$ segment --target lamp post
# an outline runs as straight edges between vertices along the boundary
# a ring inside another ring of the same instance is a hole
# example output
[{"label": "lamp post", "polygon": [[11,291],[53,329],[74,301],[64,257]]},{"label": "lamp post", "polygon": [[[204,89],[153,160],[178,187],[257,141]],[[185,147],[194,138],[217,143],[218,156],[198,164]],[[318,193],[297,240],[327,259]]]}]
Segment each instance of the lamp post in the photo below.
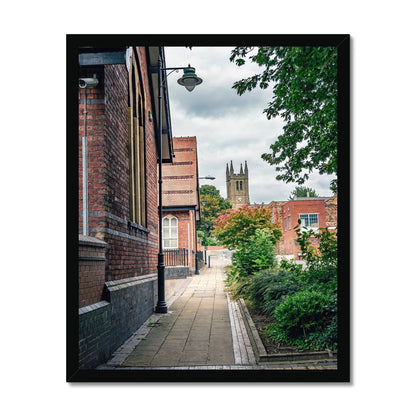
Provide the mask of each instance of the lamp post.
[{"label": "lamp post", "polygon": [[159,55],[158,64],[158,105],[159,109],[158,116],[158,124],[159,132],[158,136],[159,142],[158,154],[159,162],[159,242],[158,265],[157,267],[158,273],[158,301],[154,311],[157,313],[167,313],[168,310],[165,298],[165,271],[163,247],[163,240],[162,236],[163,226],[162,222],[163,218],[162,201],[162,187],[163,183],[162,178],[162,135],[163,131],[162,126],[162,100],[163,80],[162,74],[166,71],[172,71],[166,75],[165,84],[168,75],[175,71],[181,70],[181,68],[184,72],[183,76],[176,82],[185,87],[188,91],[192,91],[196,85],[202,84],[202,79],[195,74],[195,69],[189,65],[186,67],[177,67],[167,68],[163,67],[162,59]]}]

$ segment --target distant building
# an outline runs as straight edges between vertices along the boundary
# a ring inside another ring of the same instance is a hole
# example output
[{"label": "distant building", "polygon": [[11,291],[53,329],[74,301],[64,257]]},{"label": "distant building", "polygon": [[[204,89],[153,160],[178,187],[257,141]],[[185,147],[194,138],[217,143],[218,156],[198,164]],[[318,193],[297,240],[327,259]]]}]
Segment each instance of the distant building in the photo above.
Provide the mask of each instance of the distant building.
[{"label": "distant building", "polygon": [[[292,200],[284,202],[280,201],[273,201],[267,205],[271,210],[271,222],[276,222],[280,223],[282,232],[282,238],[277,244],[277,253],[283,255],[292,255],[297,259],[302,257],[299,243],[296,241],[297,237],[295,228],[298,224],[299,219],[301,222],[301,226],[306,230],[310,229],[317,230],[320,228],[328,228],[335,231],[337,227],[337,196],[332,197],[312,197],[296,198]],[[312,244],[318,246],[317,241]]]},{"label": "distant building", "polygon": [[185,278],[195,271],[195,265],[197,245],[196,222],[200,220],[199,190],[198,175],[197,142],[196,137],[173,137],[174,162],[163,165],[163,220],[163,248],[165,255],[165,278]]},{"label": "distant building", "polygon": [[249,194],[248,169],[247,165],[247,161],[245,161],[245,165],[244,172],[242,164],[240,166],[240,172],[235,174],[234,170],[232,160],[229,168],[227,162],[226,171],[226,179],[227,199],[232,205],[233,209],[237,209],[242,206],[250,203]]}]

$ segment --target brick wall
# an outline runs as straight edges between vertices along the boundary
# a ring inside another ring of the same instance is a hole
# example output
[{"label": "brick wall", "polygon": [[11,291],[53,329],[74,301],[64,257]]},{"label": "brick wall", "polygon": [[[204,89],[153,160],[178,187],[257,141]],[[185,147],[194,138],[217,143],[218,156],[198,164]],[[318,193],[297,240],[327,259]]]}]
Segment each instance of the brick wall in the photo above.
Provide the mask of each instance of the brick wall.
[{"label": "brick wall", "polygon": [[108,104],[106,110],[106,178],[105,207],[107,215],[106,222],[106,240],[109,244],[108,255],[107,280],[116,280],[136,276],[144,275],[155,272],[157,264],[157,212],[154,208],[157,200],[156,172],[157,170],[155,145],[153,139],[153,125],[149,122],[146,127],[145,161],[146,167],[146,190],[148,225],[147,230],[130,222],[129,181],[128,124],[127,87],[128,74],[123,66],[109,66],[106,70],[106,100]]},{"label": "brick wall", "polygon": [[107,244],[104,242],[95,238],[79,235],[79,273],[78,277],[79,281],[79,307],[81,307],[101,301],[104,287],[105,277],[105,253]]},{"label": "brick wall", "polygon": [[[80,76],[90,77],[95,72],[100,80],[97,88],[87,90],[88,169],[89,205],[89,227],[90,235],[101,239],[108,243],[107,258],[106,280],[115,280],[155,272],[157,265],[158,225],[157,208],[158,204],[157,185],[157,158],[153,123],[146,116],[145,123],[145,163],[146,185],[145,197],[147,202],[146,229],[130,222],[128,120],[128,72],[125,65],[108,65],[103,68],[88,68]],[[84,125],[84,90],[80,90],[80,155],[79,170],[80,186],[79,204],[80,210],[79,226],[82,230],[82,162],[81,141]],[[143,80],[147,81],[146,57],[144,48],[138,48],[139,63],[141,67]],[[149,85],[144,81],[143,86],[146,106],[145,115],[151,110],[151,98]]]},{"label": "brick wall", "polygon": [[[102,361],[150,316],[157,301],[157,295],[158,207],[157,156],[154,126],[147,115],[152,109],[152,101],[148,79],[145,47],[139,47],[137,53],[142,79],[145,121],[145,157],[144,164],[145,176],[146,220],[144,226],[132,223],[130,219],[130,200],[128,114],[128,84],[129,74],[125,65],[107,65],[99,67],[80,67],[79,77],[92,77],[95,73],[100,82],[96,88],[86,90],[87,98],[88,174],[89,236],[106,243],[105,248],[95,249],[82,243],[79,248],[80,296],[79,334],[80,348],[80,365],[90,367]],[[83,198],[82,191],[82,137],[84,133],[84,90],[79,89],[79,233],[82,233]],[[97,259],[105,256],[105,260]]]},{"label": "brick wall", "polygon": [[[323,199],[315,200],[317,199],[307,199],[303,200],[293,200],[286,203],[282,206],[282,224],[281,224],[283,232],[283,246],[284,254],[293,254],[297,258],[300,251],[300,245],[296,242],[297,236],[295,228],[298,224],[299,214],[304,213],[317,213],[318,217],[319,227],[322,228],[326,227],[325,207],[325,203]],[[285,216],[287,221],[287,231],[284,230],[284,220]],[[289,230],[288,218],[290,214],[291,220],[291,226]],[[314,246],[318,245],[318,241],[311,241]]]},{"label": "brick wall", "polygon": [[[92,77],[96,74],[99,81],[98,87],[94,88],[79,89],[79,194],[79,228],[81,233],[83,222],[83,186],[82,163],[82,136],[87,135],[88,161],[88,194],[89,226],[95,228],[104,226],[104,217],[101,215],[104,209],[104,172],[105,168],[104,147],[105,140],[104,139],[104,116],[105,112],[104,97],[104,73],[101,67],[91,67],[80,72],[80,77]],[[85,98],[87,103],[85,110]],[[83,130],[86,125],[86,131]]]}]

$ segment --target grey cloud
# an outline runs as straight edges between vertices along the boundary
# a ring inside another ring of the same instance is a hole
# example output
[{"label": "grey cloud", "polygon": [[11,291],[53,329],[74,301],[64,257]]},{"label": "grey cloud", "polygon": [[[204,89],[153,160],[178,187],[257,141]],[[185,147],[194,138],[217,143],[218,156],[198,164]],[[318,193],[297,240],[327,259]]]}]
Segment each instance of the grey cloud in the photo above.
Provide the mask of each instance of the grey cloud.
[{"label": "grey cloud", "polygon": [[[203,78],[203,83],[190,93],[176,83],[180,74],[172,74],[169,78],[169,92],[173,134],[177,136],[197,135],[198,144],[199,176],[214,175],[215,181],[201,180],[201,184],[215,185],[226,198],[225,174],[226,164],[233,160],[235,169],[239,169],[241,163],[247,160],[249,171],[250,201],[259,203],[263,202],[267,203],[273,200],[287,200],[296,183],[286,184],[275,179],[276,173],[274,168],[261,159],[261,154],[267,152],[270,146],[281,132],[284,123],[279,117],[268,121],[263,111],[271,97],[271,91],[255,90],[240,97],[230,88],[236,80],[247,77],[253,69],[245,66],[237,69],[234,64],[230,64],[228,60],[230,48],[196,48],[191,51],[180,48],[167,48],[167,66],[183,66],[189,63],[195,67],[197,75]],[[330,197],[329,185],[330,179],[313,174],[307,186],[314,188],[321,195]]]}]

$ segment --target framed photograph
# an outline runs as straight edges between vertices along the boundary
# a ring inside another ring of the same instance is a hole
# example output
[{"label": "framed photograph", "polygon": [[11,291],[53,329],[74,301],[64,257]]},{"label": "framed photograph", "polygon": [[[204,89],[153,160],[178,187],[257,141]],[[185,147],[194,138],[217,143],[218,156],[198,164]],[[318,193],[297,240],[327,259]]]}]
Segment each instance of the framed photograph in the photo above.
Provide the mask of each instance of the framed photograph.
[{"label": "framed photograph", "polygon": [[75,35],[67,34],[67,382],[83,382],[350,382],[350,35]]}]

